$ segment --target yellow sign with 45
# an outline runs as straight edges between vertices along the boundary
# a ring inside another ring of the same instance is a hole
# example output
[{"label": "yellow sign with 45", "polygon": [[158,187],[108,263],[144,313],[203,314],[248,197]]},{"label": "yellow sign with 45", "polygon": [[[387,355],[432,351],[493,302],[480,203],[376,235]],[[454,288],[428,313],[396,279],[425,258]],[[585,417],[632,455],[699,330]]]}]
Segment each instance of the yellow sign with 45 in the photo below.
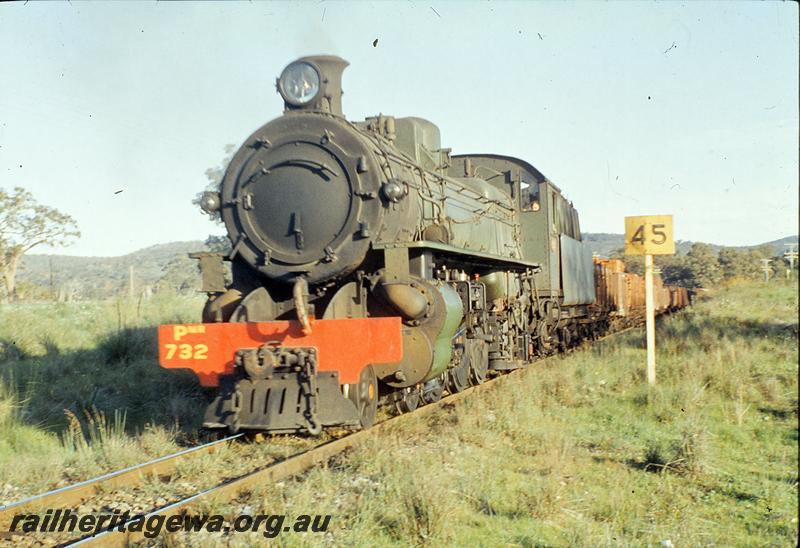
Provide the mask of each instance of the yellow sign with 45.
[{"label": "yellow sign with 45", "polygon": [[625,217],[625,255],[664,255],[675,254],[675,246],[673,236],[673,224],[672,215],[657,215],[653,216],[637,216]]}]

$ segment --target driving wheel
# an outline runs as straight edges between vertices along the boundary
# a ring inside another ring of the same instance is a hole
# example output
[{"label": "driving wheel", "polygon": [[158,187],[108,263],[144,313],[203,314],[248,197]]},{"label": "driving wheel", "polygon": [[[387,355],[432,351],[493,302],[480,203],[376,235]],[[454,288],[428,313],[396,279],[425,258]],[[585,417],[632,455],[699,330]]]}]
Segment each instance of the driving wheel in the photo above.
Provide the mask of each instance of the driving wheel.
[{"label": "driving wheel", "polygon": [[377,377],[372,366],[366,366],[362,370],[358,384],[348,384],[347,396],[355,405],[358,413],[360,424],[362,428],[370,428],[374,423],[378,405],[378,382]]}]

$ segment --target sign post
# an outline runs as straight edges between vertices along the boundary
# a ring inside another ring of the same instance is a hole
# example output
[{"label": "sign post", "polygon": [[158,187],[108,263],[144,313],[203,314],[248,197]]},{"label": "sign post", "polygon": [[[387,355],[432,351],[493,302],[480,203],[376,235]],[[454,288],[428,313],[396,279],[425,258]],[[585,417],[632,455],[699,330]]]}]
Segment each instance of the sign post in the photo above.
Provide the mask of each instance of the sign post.
[{"label": "sign post", "polygon": [[649,385],[655,385],[656,377],[655,354],[655,312],[653,284],[653,254],[645,254],[645,291],[646,313],[646,332],[647,354],[647,380]]},{"label": "sign post", "polygon": [[645,301],[646,323],[647,359],[647,379],[649,385],[655,385],[656,379],[655,348],[655,312],[653,270],[653,255],[674,254],[675,250],[672,219],[672,215],[660,215],[656,216],[637,216],[625,218],[625,255],[644,255],[645,261]]}]

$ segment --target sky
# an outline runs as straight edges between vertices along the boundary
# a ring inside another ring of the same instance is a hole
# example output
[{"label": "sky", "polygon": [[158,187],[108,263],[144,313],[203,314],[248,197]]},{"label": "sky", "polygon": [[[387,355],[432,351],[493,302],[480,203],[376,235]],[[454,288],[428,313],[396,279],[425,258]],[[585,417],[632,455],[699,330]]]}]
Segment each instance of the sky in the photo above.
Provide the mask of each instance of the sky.
[{"label": "sky", "polygon": [[458,153],[492,153],[517,156],[533,164],[564,191],[580,213],[582,231],[623,233],[625,215],[674,214],[675,239],[748,246],[798,233],[798,5],[793,2],[566,2],[562,3],[438,2],[174,3],[162,2],[84,3],[75,0],[61,3],[0,3],[0,188],[25,187],[40,201],[75,217],[83,236],[74,244],[54,251],[73,255],[116,256],[158,243],[199,239],[222,232],[190,202],[207,185],[205,170],[222,162],[226,144],[240,145],[251,132],[282,113],[283,103],[275,91],[275,79],[290,61],[308,54],[336,54],[351,62],[343,78],[345,115],[356,121],[378,113],[428,118],[440,127],[443,145]]}]

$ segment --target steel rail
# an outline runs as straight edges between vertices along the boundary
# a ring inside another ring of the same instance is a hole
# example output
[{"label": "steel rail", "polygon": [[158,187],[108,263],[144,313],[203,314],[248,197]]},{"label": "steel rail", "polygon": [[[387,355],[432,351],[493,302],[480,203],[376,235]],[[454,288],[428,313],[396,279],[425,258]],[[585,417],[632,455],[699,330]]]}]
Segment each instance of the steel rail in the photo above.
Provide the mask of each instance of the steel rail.
[{"label": "steel rail", "polygon": [[[533,366],[527,366],[498,376],[484,383],[444,397],[439,401],[425,405],[410,413],[405,413],[383,421],[366,430],[361,430],[305,451],[281,461],[256,470],[145,514],[143,519],[147,520],[152,516],[171,516],[187,513],[200,502],[207,503],[233,499],[242,493],[252,490],[252,485],[257,484],[273,483],[301,474],[313,466],[328,461],[333,457],[359,445],[378,434],[413,418],[421,418],[464,400],[473,394],[493,390],[515,378],[534,370]],[[94,546],[124,547],[130,544],[144,539],[143,532],[121,531],[117,528],[77,540],[71,546]],[[586,348],[582,346],[534,361],[531,365],[537,365],[547,363]],[[631,326],[598,338],[592,342],[597,343],[641,327]],[[134,516],[131,520],[117,526],[123,527],[138,517]]]},{"label": "steel rail", "polygon": [[0,506],[0,531],[7,532],[14,514],[28,514],[42,509],[74,507],[99,493],[101,489],[126,486],[133,486],[141,484],[146,476],[165,475],[173,472],[178,462],[201,455],[213,453],[222,445],[241,437],[242,433],[190,448],[143,463],[107,473],[103,475],[27,498],[7,505]]}]

